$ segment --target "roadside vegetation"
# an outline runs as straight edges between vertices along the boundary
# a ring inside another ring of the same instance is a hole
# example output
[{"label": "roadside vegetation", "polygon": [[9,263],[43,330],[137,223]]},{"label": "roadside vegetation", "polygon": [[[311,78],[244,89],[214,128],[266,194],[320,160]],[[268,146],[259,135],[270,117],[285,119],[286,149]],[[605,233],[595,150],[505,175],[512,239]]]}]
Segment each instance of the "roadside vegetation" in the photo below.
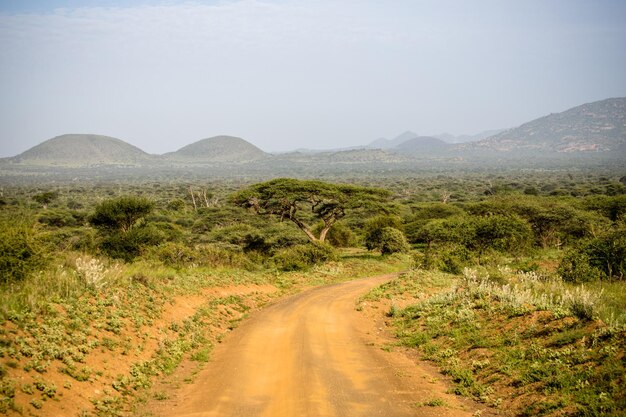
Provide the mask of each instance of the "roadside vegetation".
[{"label": "roadside vegetation", "polygon": [[624,386],[626,207],[624,176],[526,174],[523,178],[475,174],[464,177],[349,179],[328,182],[285,179],[257,183],[221,181],[212,184],[195,182],[66,184],[51,186],[3,186],[0,204],[0,413],[15,415],[121,415],[132,411],[137,402],[147,400],[156,379],[174,372],[184,360],[203,366],[215,344],[246,315],[276,297],[311,286],[411,268],[410,272],[364,296],[361,303],[386,301],[401,344],[419,349],[424,358],[435,361],[456,384],[455,392],[474,398],[506,415],[621,415],[625,411]]}]

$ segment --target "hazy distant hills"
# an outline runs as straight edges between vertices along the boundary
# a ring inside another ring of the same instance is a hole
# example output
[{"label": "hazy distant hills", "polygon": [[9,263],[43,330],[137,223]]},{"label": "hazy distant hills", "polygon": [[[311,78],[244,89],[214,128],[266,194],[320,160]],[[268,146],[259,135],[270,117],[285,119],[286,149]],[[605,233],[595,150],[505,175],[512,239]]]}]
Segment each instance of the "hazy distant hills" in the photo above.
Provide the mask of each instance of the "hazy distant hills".
[{"label": "hazy distant hills", "polygon": [[140,149],[121,140],[107,136],[88,134],[67,134],[52,138],[10,159],[14,162],[30,165],[86,166],[103,165],[136,165],[150,162],[151,156]]},{"label": "hazy distant hills", "polygon": [[553,114],[531,121],[513,129],[507,130],[483,140],[466,145],[466,149],[497,151],[502,152],[522,151],[573,153],[584,152],[624,152],[626,148],[626,98],[612,98],[575,107],[560,113]]},{"label": "hazy distant hills", "polygon": [[461,135],[457,136],[445,133],[439,135],[429,136],[422,136],[410,131],[406,131],[392,139],[380,138],[365,146],[370,149],[379,149],[390,150],[405,153],[405,152],[414,153],[433,151],[439,152],[444,149],[451,149],[448,145],[471,142],[481,140],[501,132],[503,130],[491,130],[472,135]]},{"label": "hazy distant hills", "polygon": [[442,140],[447,143],[452,144],[456,144],[472,142],[479,141],[500,133],[506,129],[496,129],[494,130],[489,130],[481,132],[476,134],[470,135],[453,135],[448,133],[444,133],[436,135],[434,137]]},{"label": "hazy distant hills", "polygon": [[[136,147],[116,138],[98,135],[79,134],[63,135],[48,140],[14,157],[0,160],[0,169],[20,169],[30,167],[44,173],[46,168],[105,167],[127,166],[150,170],[201,168],[241,174],[254,171],[263,173],[318,171],[322,167],[326,169],[362,170],[383,169],[412,169],[432,165],[499,163],[515,161],[521,166],[540,159],[544,163],[570,158],[604,160],[626,160],[626,98],[612,98],[579,106],[560,113],[552,114],[485,138],[487,132],[471,136],[454,136],[450,135],[424,136],[408,131],[390,140],[382,138],[361,147],[321,151],[293,152],[271,155],[241,138],[230,136],[218,136],[200,140],[173,152],[162,155],[150,155]],[[477,139],[484,137],[476,142],[450,143]]]},{"label": "hazy distant hills", "polygon": [[393,148],[395,151],[405,153],[412,153],[427,154],[435,152],[439,153],[448,149],[452,146],[451,145],[438,138],[426,136],[420,136],[407,140]]},{"label": "hazy distant hills", "polygon": [[377,139],[369,144],[366,148],[379,149],[393,149],[407,141],[415,138],[419,136],[419,135],[411,131],[406,131],[392,139],[381,138]]},{"label": "hazy distant hills", "polygon": [[240,138],[231,136],[218,136],[197,141],[174,152],[163,155],[163,159],[176,162],[207,163],[244,162],[257,161],[269,157],[269,155],[257,147],[246,141]]}]

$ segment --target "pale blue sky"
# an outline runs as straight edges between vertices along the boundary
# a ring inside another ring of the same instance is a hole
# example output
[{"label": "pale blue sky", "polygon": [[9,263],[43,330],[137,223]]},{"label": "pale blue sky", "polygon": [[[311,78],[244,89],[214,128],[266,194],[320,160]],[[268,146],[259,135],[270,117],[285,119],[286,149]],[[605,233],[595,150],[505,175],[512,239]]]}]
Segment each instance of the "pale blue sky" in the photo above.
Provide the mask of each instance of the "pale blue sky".
[{"label": "pale blue sky", "polygon": [[408,129],[424,135],[441,133],[468,134],[496,128],[514,127],[529,120],[587,102],[626,95],[626,1],[576,0],[472,1],[421,0],[380,2],[348,0],[276,1],[36,1],[0,0],[0,156],[13,156],[49,138],[66,133],[96,133],[117,137],[152,153],[170,152],[199,139],[221,134],[240,136],[267,151],[301,148],[332,148],[365,144],[381,136],[390,138]]}]

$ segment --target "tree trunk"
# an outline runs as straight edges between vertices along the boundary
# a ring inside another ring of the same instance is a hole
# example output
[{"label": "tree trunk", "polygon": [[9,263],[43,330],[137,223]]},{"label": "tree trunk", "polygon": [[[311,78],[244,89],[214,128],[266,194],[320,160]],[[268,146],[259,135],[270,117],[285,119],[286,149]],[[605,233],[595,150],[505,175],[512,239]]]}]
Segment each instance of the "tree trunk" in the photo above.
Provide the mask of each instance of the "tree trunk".
[{"label": "tree trunk", "polygon": [[324,242],[327,234],[331,227],[332,226],[326,226],[321,230],[319,240],[320,242]]},{"label": "tree trunk", "polygon": [[290,217],[290,221],[291,220],[306,234],[309,239],[309,240],[313,242],[322,241],[321,239],[318,240],[307,225],[298,219],[294,217]]},{"label": "tree trunk", "polygon": [[197,211],[197,207],[195,199],[194,194],[192,187],[190,187],[189,190],[191,197],[194,208],[194,211]]}]

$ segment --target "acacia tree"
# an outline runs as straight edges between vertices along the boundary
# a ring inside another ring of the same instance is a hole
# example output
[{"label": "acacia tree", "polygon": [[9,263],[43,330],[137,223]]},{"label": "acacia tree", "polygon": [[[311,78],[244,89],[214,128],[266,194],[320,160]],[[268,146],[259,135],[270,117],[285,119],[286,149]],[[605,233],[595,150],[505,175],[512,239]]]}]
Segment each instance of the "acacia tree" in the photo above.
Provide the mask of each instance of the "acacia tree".
[{"label": "acacia tree", "polygon": [[50,192],[45,192],[37,194],[32,197],[34,201],[35,201],[40,204],[41,204],[44,209],[47,209],[49,204],[60,195],[55,191],[48,191]]},{"label": "acacia tree", "polygon": [[[341,184],[332,184],[319,181],[281,178],[253,185],[232,196],[232,201],[237,205],[251,209],[258,214],[279,216],[281,220],[287,219],[293,222],[306,234],[310,241],[324,242],[327,234],[336,221],[344,217],[347,210],[366,207],[379,206],[388,199],[390,195],[388,191],[380,189]],[[320,220],[324,223],[317,237],[313,231],[313,227],[306,223],[306,209],[314,218]]]},{"label": "acacia tree", "polygon": [[163,239],[155,231],[145,226],[144,218],[150,214],[154,207],[154,203],[144,198],[129,196],[124,196],[104,201],[97,205],[94,213],[89,217],[89,222],[99,230],[101,235],[100,248],[112,258],[119,258],[129,261],[139,255],[142,247],[159,243]]},{"label": "acacia tree", "polygon": [[124,234],[128,233],[135,224],[149,214],[154,209],[154,203],[144,198],[129,196],[122,196],[117,198],[104,201],[97,205],[94,213],[89,220],[92,225],[102,230],[110,232],[120,232]]}]

